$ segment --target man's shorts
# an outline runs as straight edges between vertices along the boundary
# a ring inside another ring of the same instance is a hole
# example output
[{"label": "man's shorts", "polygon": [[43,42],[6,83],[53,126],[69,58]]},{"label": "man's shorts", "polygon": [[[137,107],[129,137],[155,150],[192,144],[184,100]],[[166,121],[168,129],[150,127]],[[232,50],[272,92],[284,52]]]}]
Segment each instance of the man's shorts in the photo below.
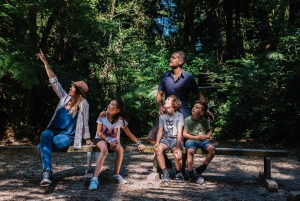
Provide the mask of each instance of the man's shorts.
[{"label": "man's shorts", "polygon": [[148,135],[148,138],[154,140],[156,140],[157,135],[159,126],[159,120],[157,119],[154,124]]},{"label": "man's shorts", "polygon": [[[168,148],[164,151],[167,152],[171,149],[177,146],[177,138],[162,138],[160,141],[160,143],[165,144],[167,147]],[[181,141],[180,147],[182,150],[183,146],[183,141]]]},{"label": "man's shorts", "polygon": [[200,148],[201,150],[206,151],[207,146],[208,146],[212,144],[208,141],[207,140],[203,141],[188,140],[185,145],[186,151],[189,148],[194,148],[195,151]]}]

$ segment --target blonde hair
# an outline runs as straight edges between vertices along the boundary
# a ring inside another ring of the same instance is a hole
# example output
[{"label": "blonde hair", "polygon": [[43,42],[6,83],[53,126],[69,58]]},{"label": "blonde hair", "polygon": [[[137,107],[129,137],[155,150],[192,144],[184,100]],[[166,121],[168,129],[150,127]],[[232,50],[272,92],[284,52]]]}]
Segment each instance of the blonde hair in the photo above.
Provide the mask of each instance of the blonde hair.
[{"label": "blonde hair", "polygon": [[78,111],[79,103],[80,105],[81,101],[85,100],[84,99],[80,93],[80,92],[76,87],[76,93],[75,91],[76,95],[75,98],[72,102],[71,107],[69,111],[69,114],[72,114],[73,118],[74,118]]}]

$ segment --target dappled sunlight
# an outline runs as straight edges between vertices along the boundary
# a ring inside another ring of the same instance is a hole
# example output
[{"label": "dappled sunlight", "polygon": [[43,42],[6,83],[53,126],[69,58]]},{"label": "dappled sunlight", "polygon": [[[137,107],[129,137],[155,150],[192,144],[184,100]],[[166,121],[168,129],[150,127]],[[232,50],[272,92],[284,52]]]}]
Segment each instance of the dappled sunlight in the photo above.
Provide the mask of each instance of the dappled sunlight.
[{"label": "dappled sunlight", "polygon": [[[287,192],[296,188],[297,183],[300,178],[299,169],[299,162],[290,160],[287,158],[280,158],[272,159],[271,165],[272,177],[279,185],[279,193],[269,193],[260,183],[258,177],[259,172],[263,172],[263,157],[215,156],[202,176],[205,180],[203,185],[199,185],[186,180],[185,183],[177,183],[173,182],[175,175],[175,167],[172,153],[167,155],[172,160],[173,169],[169,170],[170,178],[170,186],[166,187],[160,187],[158,182],[153,184],[147,183],[147,176],[152,173],[153,165],[153,154],[148,154],[137,151],[135,147],[128,147],[125,151],[120,173],[129,183],[123,185],[115,183],[112,178],[114,171],[115,153],[108,154],[103,167],[102,171],[99,176],[99,190],[95,191],[89,191],[87,186],[83,183],[87,164],[87,153],[53,153],[53,175],[54,179],[53,183],[49,189],[44,189],[39,186],[42,176],[41,164],[39,158],[34,154],[0,154],[0,184],[2,191],[0,200],[19,200],[23,199],[30,200],[40,200],[45,199],[60,200],[96,200],[105,196],[112,200],[158,200],[162,199],[169,200],[235,200],[248,200],[249,192],[253,193],[261,200],[276,200],[285,201]],[[204,161],[206,155],[196,155],[195,160],[195,166],[201,165]],[[97,158],[100,153],[92,153],[92,167],[95,167]]]}]

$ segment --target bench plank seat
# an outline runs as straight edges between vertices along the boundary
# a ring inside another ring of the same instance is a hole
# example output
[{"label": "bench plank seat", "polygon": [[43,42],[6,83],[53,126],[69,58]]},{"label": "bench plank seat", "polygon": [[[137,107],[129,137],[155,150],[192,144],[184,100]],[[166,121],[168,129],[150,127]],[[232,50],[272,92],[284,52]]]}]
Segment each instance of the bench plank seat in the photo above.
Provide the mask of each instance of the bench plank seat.
[{"label": "bench plank seat", "polygon": [[[262,181],[263,185],[265,186],[267,190],[277,192],[278,190],[278,186],[276,182],[271,178],[271,157],[287,157],[288,155],[287,151],[283,150],[261,149],[256,149],[234,148],[215,148],[215,155],[220,155],[243,156],[252,156],[263,157],[264,161],[264,173],[259,173],[259,177]],[[93,170],[91,166],[91,152],[101,152],[95,145],[84,145],[80,150],[76,150],[72,145],[68,149],[62,152],[73,153],[87,152],[87,166],[85,183],[88,184],[92,176]],[[0,146],[0,154],[11,154],[28,153],[32,153],[37,154],[37,146]],[[144,153],[154,153],[154,149],[153,146],[146,146]],[[196,152],[196,154],[206,154],[206,152],[199,149]],[[156,178],[158,173],[155,172],[150,174]],[[186,153],[185,148],[181,152]],[[154,164],[158,165],[157,161],[154,161]],[[171,149],[168,153],[172,153]],[[154,168],[157,170],[157,167]]]},{"label": "bench plank seat", "polygon": [[[283,150],[279,150],[263,149],[254,149],[234,148],[215,148],[215,155],[226,155],[245,156],[249,156],[268,157],[287,157],[288,155],[287,151]],[[154,153],[154,150],[153,146],[146,146],[146,148],[144,151],[144,152],[149,153]],[[196,152],[196,154],[206,154],[206,152],[201,150],[202,149],[198,149]],[[186,151],[184,148],[181,152],[186,153]],[[169,153],[172,153],[172,150],[170,150]]]},{"label": "bench plank seat", "polygon": [[[235,148],[215,148],[215,155],[221,155],[242,156],[252,156],[263,157],[264,161],[264,171],[263,173],[259,173],[259,177],[263,184],[266,188],[269,191],[274,192],[278,192],[278,186],[276,182],[271,178],[271,157],[287,157],[288,155],[287,151],[283,150],[261,149],[255,149]],[[154,149],[153,146],[147,146],[144,152],[149,153],[154,153]],[[148,176],[150,181],[154,180],[153,177],[157,178],[157,171],[156,174],[152,173]],[[202,151],[201,149],[198,149],[195,154],[206,154],[206,151]],[[154,160],[154,170],[157,170],[158,162]],[[185,148],[181,151],[186,154],[186,152]],[[172,149],[171,151],[170,149],[168,153],[172,153]]]},{"label": "bench plank seat", "polygon": [[[0,154],[11,154],[24,153],[28,154],[29,153],[37,153],[37,146],[0,146]],[[61,151],[63,152],[67,152],[71,153],[78,152],[100,152],[100,150],[94,145],[83,145],[81,150],[76,149],[72,146],[69,147],[67,151]]]}]

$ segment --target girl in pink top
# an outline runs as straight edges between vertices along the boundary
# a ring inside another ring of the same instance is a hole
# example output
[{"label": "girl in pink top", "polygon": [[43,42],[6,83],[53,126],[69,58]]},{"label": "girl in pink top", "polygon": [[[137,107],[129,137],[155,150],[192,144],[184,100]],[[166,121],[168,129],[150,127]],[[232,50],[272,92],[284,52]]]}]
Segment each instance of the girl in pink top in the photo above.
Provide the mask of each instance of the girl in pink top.
[{"label": "girl in pink top", "polygon": [[122,162],[124,149],[120,143],[120,129],[122,128],[128,137],[138,146],[138,150],[143,151],[145,147],[131,132],[128,127],[128,123],[124,118],[124,106],[122,101],[118,99],[113,99],[107,107],[107,111],[102,111],[99,116],[97,120],[98,125],[97,126],[97,133],[95,138],[96,142],[96,146],[101,150],[100,154],[97,160],[97,164],[94,173],[94,175],[90,183],[89,190],[97,190],[99,185],[98,179],[98,175],[100,174],[102,168],[106,157],[109,153],[116,152],[115,170],[115,174],[113,175],[113,179],[117,182],[123,184],[128,182],[119,174]]}]

